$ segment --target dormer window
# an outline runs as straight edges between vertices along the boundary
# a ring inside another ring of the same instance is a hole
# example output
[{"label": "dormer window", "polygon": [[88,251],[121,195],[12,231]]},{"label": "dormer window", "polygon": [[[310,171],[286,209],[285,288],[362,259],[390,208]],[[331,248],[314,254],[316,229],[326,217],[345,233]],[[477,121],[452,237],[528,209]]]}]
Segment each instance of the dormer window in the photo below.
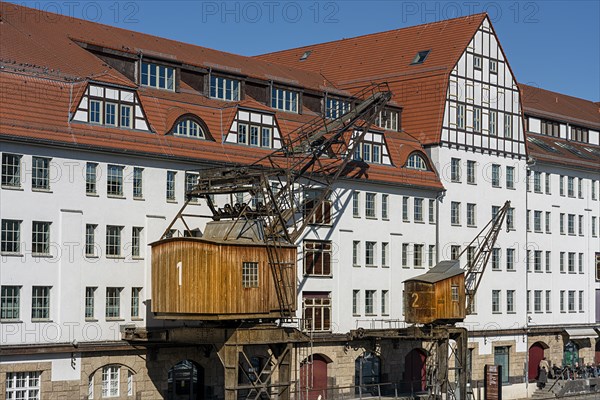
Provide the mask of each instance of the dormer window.
[{"label": "dormer window", "polygon": [[176,124],[172,134],[179,136],[183,136],[202,139],[207,139],[203,128],[198,122],[191,118],[185,118]]},{"label": "dormer window", "polygon": [[427,170],[427,164],[425,160],[421,155],[417,153],[414,153],[410,155],[406,164],[406,167],[411,169],[422,170]]},{"label": "dormer window", "polygon": [[411,65],[414,65],[421,64],[425,61],[428,56],[430,52],[430,50],[426,50],[424,51],[419,51],[416,55],[411,63]]},{"label": "dormer window", "polygon": [[375,120],[375,124],[380,127],[387,130],[398,131],[399,123],[399,112],[395,110],[386,109],[381,111]]},{"label": "dormer window", "polygon": [[288,89],[285,89],[273,87],[271,95],[271,106],[272,108],[284,111],[298,113],[299,107],[299,92]]},{"label": "dormer window", "polygon": [[211,75],[210,82],[210,97],[213,98],[228,101],[240,101],[240,82],[239,80]]},{"label": "dormer window", "polygon": [[175,68],[159,65],[154,63],[142,62],[141,71],[141,85],[161,89],[173,91],[175,90]]},{"label": "dormer window", "polygon": [[87,88],[80,102],[73,118],[73,121],[85,122],[95,124],[128,129],[149,130],[141,105],[135,92],[123,89],[107,87],[90,84]]},{"label": "dormer window", "polygon": [[327,97],[326,101],[325,114],[326,118],[335,119],[340,117],[350,111],[351,106],[350,102],[345,100]]},{"label": "dormer window", "polygon": [[228,143],[235,143],[243,145],[266,148],[281,148],[281,139],[278,127],[274,115],[247,109],[242,109],[238,111],[225,141]]}]

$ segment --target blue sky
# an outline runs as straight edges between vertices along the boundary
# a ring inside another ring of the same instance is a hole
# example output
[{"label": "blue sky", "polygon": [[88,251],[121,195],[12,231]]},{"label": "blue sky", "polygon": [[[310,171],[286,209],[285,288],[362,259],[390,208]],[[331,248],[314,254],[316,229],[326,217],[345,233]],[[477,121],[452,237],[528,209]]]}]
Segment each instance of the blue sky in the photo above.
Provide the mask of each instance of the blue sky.
[{"label": "blue sky", "polygon": [[600,101],[600,1],[391,1],[328,1],[304,0],[212,1],[199,0],[193,1],[77,1],[26,1],[18,3],[48,11],[57,12],[111,25],[239,54],[252,55],[386,30],[421,24],[481,12],[488,12],[517,79],[521,82],[595,101]]}]

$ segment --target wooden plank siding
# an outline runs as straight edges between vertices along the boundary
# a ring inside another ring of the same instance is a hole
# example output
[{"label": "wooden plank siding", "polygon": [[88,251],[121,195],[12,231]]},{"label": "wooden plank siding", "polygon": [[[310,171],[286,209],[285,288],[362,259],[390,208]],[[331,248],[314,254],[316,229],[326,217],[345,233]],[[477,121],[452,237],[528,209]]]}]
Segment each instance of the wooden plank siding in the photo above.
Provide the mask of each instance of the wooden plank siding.
[{"label": "wooden plank siding", "polygon": [[[465,290],[464,275],[458,275],[433,283],[418,281],[407,281],[405,284],[405,297],[404,301],[405,309],[405,318],[408,323],[412,323],[429,324],[439,322],[462,321],[466,315],[466,295]],[[458,301],[452,299],[452,286],[456,286],[458,291]]]},{"label": "wooden plank siding", "polygon": [[[152,311],[160,318],[194,319],[201,320],[228,319],[273,318],[280,317],[280,305],[278,301],[273,275],[269,265],[267,251],[264,245],[218,243],[196,238],[173,238],[163,240],[152,244]],[[258,287],[245,288],[242,283],[242,262],[258,262]],[[295,263],[296,257],[296,247],[283,247],[284,258]],[[295,288],[295,266],[288,277],[290,286]],[[178,263],[181,263],[181,286],[179,282]]]}]

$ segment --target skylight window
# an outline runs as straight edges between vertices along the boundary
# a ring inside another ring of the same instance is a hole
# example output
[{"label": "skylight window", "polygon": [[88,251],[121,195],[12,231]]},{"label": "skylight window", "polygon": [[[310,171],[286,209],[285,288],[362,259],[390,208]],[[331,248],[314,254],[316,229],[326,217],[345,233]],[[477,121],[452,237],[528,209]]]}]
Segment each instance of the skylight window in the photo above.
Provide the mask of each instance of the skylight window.
[{"label": "skylight window", "polygon": [[309,50],[309,51],[304,52],[300,59],[300,61],[304,61],[305,60],[311,55],[312,51]]},{"label": "skylight window", "polygon": [[424,51],[419,51],[411,63],[411,65],[421,64],[425,61],[428,56],[430,52],[430,50],[426,50]]},{"label": "skylight window", "polygon": [[555,148],[547,143],[539,139],[532,137],[528,137],[527,139],[539,147],[547,151],[555,153],[559,153],[559,151]]}]

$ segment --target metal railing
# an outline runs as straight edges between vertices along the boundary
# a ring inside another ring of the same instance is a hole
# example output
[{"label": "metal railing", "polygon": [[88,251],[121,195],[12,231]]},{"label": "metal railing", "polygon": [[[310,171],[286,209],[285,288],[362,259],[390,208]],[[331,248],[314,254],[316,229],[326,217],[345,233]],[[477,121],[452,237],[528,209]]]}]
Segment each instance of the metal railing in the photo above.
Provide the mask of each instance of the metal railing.
[{"label": "metal railing", "polygon": [[368,384],[348,386],[331,386],[326,388],[318,389],[303,388],[291,391],[292,399],[297,400],[324,400],[328,399],[343,400],[368,399],[415,399],[421,397],[427,397],[430,391],[424,390],[418,390],[423,387],[423,383],[420,379],[419,381],[403,381],[395,383],[386,383]]}]

